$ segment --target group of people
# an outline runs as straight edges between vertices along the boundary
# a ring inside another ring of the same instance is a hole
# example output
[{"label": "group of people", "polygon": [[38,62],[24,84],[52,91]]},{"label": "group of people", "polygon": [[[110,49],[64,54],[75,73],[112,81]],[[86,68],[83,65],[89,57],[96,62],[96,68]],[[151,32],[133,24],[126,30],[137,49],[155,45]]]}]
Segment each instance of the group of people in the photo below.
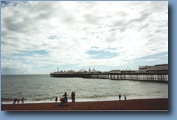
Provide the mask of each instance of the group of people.
[{"label": "group of people", "polygon": [[[15,98],[13,102],[13,104],[20,104],[20,99]],[[22,97],[21,102],[21,104],[24,104],[24,97]]]},{"label": "group of people", "polygon": [[[68,96],[66,91],[62,97],[61,99],[60,97],[61,104],[62,106],[67,104],[68,100]],[[75,92],[72,91],[71,96],[72,103],[75,103]],[[58,97],[56,97],[55,100],[56,103],[58,101]]]},{"label": "group of people", "polygon": [[[121,100],[121,94],[119,94],[119,100]],[[126,95],[124,95],[124,100],[126,100]]]},{"label": "group of people", "polygon": [[[68,96],[66,91],[62,97],[61,99],[60,97],[61,104],[62,106],[68,102]],[[75,96],[76,96],[75,92],[72,91],[71,96],[72,103],[75,103]],[[13,102],[13,104],[20,104],[20,99],[15,98]],[[21,102],[21,104],[24,104],[24,97],[22,97]],[[56,103],[58,101],[58,97],[56,97],[55,100]],[[121,100],[121,94],[119,94],[119,100]],[[126,95],[124,95],[124,100],[126,100]]]}]

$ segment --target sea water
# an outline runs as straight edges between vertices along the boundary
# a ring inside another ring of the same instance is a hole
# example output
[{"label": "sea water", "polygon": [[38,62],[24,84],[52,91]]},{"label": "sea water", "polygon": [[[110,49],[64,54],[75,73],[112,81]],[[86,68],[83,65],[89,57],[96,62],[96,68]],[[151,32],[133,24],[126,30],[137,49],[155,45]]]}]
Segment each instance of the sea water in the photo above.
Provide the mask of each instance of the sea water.
[{"label": "sea water", "polygon": [[72,91],[75,91],[76,95],[76,102],[79,101],[99,101],[114,100],[118,100],[119,98],[119,94],[121,94],[121,99],[123,100],[125,94],[127,99],[135,99],[158,98],[168,98],[168,83],[148,82],[139,81],[123,80],[98,79],[74,78],[58,78],[50,77],[50,75],[2,75],[1,78],[1,103],[4,104],[12,104],[14,99],[16,98],[21,99],[23,96],[25,99],[24,103],[31,103],[50,102],[54,102],[56,97],[61,98],[66,91],[68,95],[69,100],[68,98],[69,103],[71,101],[70,97]]}]

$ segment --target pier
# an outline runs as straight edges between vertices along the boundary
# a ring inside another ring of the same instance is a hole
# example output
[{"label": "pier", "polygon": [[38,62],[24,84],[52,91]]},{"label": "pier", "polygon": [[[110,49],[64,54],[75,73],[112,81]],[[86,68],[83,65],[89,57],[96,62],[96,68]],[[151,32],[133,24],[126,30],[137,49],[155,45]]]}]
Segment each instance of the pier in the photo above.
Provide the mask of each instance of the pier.
[{"label": "pier", "polygon": [[88,71],[80,72],[68,72],[64,73],[58,72],[50,73],[50,76],[53,77],[74,77],[89,78],[102,79],[119,80],[127,80],[144,81],[161,82],[168,82],[168,64],[160,64],[162,65],[148,66],[141,66],[140,65],[139,70],[134,71],[136,70],[115,70],[107,72],[99,72],[101,71],[93,72],[86,72]]},{"label": "pier", "polygon": [[147,81],[162,82],[168,82],[168,74],[166,73],[92,73],[76,74],[63,74],[51,73],[50,76],[53,77],[75,77],[88,78],[103,79],[119,80],[130,80]]}]

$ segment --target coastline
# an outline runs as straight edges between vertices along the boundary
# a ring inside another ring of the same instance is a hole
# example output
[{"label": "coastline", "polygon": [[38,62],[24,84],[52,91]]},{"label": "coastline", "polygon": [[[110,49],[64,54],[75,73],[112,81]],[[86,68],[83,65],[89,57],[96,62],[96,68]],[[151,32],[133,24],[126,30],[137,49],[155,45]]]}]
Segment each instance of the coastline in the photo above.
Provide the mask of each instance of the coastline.
[{"label": "coastline", "polygon": [[138,99],[130,100],[126,100],[102,101],[98,101],[82,102],[78,102],[74,103],[68,102],[68,105],[63,107],[58,104],[61,102],[54,103],[56,102],[46,103],[34,103],[16,104],[1,104],[1,110],[4,111],[168,111],[168,98],[160,98],[156,99]]}]

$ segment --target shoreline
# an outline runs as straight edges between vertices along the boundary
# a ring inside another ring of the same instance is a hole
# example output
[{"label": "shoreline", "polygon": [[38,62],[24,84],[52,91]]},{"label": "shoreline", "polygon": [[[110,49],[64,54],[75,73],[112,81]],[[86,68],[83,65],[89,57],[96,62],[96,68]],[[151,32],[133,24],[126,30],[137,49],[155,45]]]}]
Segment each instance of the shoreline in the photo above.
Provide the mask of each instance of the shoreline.
[{"label": "shoreline", "polygon": [[[77,99],[76,103],[77,102],[96,102],[111,101],[118,101],[119,98],[117,97],[115,98],[113,98],[109,99],[111,98],[105,99],[107,98],[101,99]],[[27,104],[33,104],[48,103],[54,103],[55,102],[54,98],[49,100],[43,100],[39,101],[35,100],[37,101],[33,100],[30,101],[26,100],[24,101],[26,105]],[[129,97],[125,99],[128,100],[137,100],[152,99],[169,99],[166,97],[141,97],[143,98],[136,97],[132,97],[132,98],[128,96]],[[1,104],[5,105],[8,104],[13,104],[13,101],[15,100],[10,100],[12,101],[1,101]],[[71,99],[69,99],[68,102],[71,102]],[[120,99],[123,101],[125,98]],[[22,102],[18,103],[21,104],[21,103]]]},{"label": "shoreline", "polygon": [[160,98],[156,99],[139,99],[129,100],[125,100],[101,101],[78,102],[74,103],[68,102],[68,105],[63,107],[58,104],[61,102],[54,103],[56,102],[44,103],[34,103],[16,104],[1,104],[1,110],[4,111],[130,111],[128,110],[133,111],[131,110],[140,111],[144,110],[147,111],[168,111],[168,98]]}]

